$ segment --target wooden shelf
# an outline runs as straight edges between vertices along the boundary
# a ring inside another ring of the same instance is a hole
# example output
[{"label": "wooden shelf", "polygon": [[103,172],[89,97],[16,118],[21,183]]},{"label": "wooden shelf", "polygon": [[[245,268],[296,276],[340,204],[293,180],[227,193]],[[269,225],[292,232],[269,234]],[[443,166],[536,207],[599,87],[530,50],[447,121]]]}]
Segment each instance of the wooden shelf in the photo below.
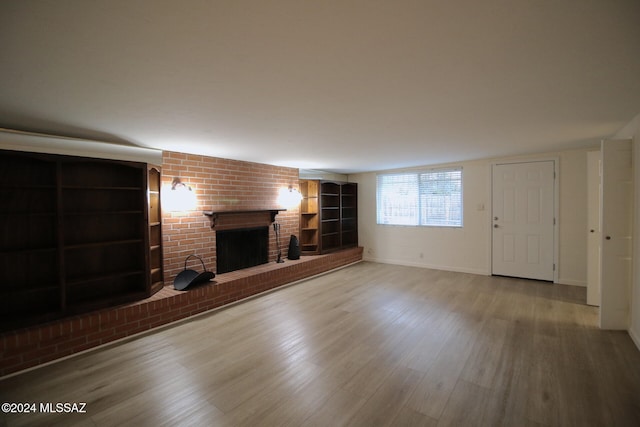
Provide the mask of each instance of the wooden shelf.
[{"label": "wooden shelf", "polygon": [[301,180],[300,185],[301,193],[303,197],[300,214],[300,238],[301,250],[303,254],[325,253],[347,247],[357,246],[357,184],[337,181]]},{"label": "wooden shelf", "polygon": [[[0,197],[4,200],[0,207],[0,225],[0,330],[64,316],[74,313],[150,296],[153,292],[151,281],[156,284],[162,273],[161,233],[159,203],[152,224],[158,225],[149,233],[147,190],[160,192],[159,168],[151,189],[147,165],[143,163],[0,150]],[[159,201],[159,193],[154,196]]]},{"label": "wooden shelf", "polygon": [[301,180],[299,183],[300,192],[302,196],[300,207],[300,236],[299,240],[301,253],[303,255],[315,254],[319,253],[319,242],[318,238],[319,220],[319,183],[315,180]]},{"label": "wooden shelf", "polygon": [[67,280],[66,284],[70,286],[80,285],[98,281],[111,280],[124,277],[144,274],[144,270],[130,270],[128,271],[120,271],[107,274],[86,276],[87,277],[80,277]]},{"label": "wooden shelf", "polygon": [[65,212],[65,216],[89,216],[94,217],[100,215],[139,215],[143,213],[143,211],[136,210],[134,211],[88,211],[80,212],[82,211],[76,212]]},{"label": "wooden shelf", "polygon": [[61,188],[64,190],[69,190],[92,191],[140,191],[143,189],[139,187],[129,187],[107,186],[96,186],[74,185],[63,185]]},{"label": "wooden shelf", "polygon": [[22,211],[18,212],[0,212],[0,217],[3,216],[15,216],[22,217],[26,216],[33,217],[53,217],[57,215],[57,213],[55,212],[39,212],[25,211]]},{"label": "wooden shelf", "polygon": [[144,241],[141,239],[130,239],[128,240],[122,240],[104,241],[83,243],[77,244],[65,245],[64,248],[66,250],[85,249],[95,247],[101,247],[99,248],[106,247],[116,245],[126,245],[140,243]]},{"label": "wooden shelf", "polygon": [[15,247],[10,249],[0,249],[0,254],[16,254],[27,253],[48,252],[57,252],[58,248],[56,247],[35,247],[33,248]]},{"label": "wooden shelf", "polygon": [[41,189],[57,189],[56,185],[50,184],[32,184],[28,182],[23,182],[14,184],[6,183],[0,183],[0,191],[6,189],[12,189],[10,190],[18,189],[22,190]]},{"label": "wooden shelf", "polygon": [[149,249],[146,255],[149,269],[147,280],[152,294],[158,291],[164,287],[163,260],[162,244],[161,209],[160,189],[161,187],[161,171],[159,166],[149,166],[147,170],[148,206],[147,205],[148,213],[149,227],[146,228],[146,237],[149,245]]}]

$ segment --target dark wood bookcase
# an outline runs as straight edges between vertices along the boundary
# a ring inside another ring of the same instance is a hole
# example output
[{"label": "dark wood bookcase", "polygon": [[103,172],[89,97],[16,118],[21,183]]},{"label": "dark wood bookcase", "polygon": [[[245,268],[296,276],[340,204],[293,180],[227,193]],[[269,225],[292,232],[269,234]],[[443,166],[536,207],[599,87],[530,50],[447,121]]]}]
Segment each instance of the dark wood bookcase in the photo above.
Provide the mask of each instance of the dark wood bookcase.
[{"label": "dark wood bookcase", "polygon": [[0,327],[7,329],[147,297],[162,287],[162,269],[159,186],[160,170],[141,163],[0,150],[0,299]]},{"label": "dark wood bookcase", "polygon": [[357,184],[337,181],[301,180],[300,185],[302,198],[300,213],[300,236],[301,253],[306,254],[326,253],[345,248],[357,246],[358,242],[357,229]]},{"label": "dark wood bookcase", "polygon": [[341,236],[341,248],[354,247],[358,245],[358,226],[357,221],[358,217],[357,206],[357,183],[342,183],[340,197],[341,195],[340,218],[341,226],[340,230]]},{"label": "dark wood bookcase", "polygon": [[339,249],[341,248],[340,235],[340,183],[336,182],[332,182],[320,181],[320,219],[321,253],[324,253]]}]

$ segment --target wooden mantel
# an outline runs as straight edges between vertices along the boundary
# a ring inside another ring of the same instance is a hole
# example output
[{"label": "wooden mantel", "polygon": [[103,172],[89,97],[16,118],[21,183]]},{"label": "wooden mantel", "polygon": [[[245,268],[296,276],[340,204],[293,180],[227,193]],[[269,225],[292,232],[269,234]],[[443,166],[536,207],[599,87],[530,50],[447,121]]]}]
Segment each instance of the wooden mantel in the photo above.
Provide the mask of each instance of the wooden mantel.
[{"label": "wooden mantel", "polygon": [[269,216],[269,223],[273,223],[277,214],[282,211],[286,211],[286,209],[262,209],[258,210],[236,210],[208,211],[204,211],[203,214],[208,217],[211,223],[211,228],[214,229],[218,224],[220,218],[224,216],[236,216],[259,215],[264,214]]}]

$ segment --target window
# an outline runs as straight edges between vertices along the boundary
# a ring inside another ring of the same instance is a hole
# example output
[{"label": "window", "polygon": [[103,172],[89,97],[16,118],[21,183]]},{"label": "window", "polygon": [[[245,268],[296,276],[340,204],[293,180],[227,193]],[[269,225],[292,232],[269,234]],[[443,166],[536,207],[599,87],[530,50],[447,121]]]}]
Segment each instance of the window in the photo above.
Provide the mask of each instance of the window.
[{"label": "window", "polygon": [[462,227],[462,168],[453,168],[422,171],[382,174],[377,175],[377,224],[401,225]]}]

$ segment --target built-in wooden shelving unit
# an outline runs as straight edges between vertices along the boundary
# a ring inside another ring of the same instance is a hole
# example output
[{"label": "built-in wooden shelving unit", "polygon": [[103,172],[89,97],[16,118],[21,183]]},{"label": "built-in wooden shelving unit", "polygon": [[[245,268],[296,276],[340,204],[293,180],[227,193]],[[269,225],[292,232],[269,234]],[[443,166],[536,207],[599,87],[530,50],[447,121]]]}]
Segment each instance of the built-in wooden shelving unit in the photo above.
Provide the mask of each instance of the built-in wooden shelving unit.
[{"label": "built-in wooden shelving unit", "polygon": [[344,248],[357,246],[358,241],[357,232],[357,183],[334,181],[302,180],[300,184],[301,193],[303,197],[300,212],[300,245],[302,254],[309,254],[326,253]]},{"label": "built-in wooden shelving unit", "polygon": [[0,328],[13,327],[147,297],[162,287],[162,267],[159,194],[159,167],[152,174],[152,187],[148,188],[148,166],[142,163],[0,150],[0,272]]}]

